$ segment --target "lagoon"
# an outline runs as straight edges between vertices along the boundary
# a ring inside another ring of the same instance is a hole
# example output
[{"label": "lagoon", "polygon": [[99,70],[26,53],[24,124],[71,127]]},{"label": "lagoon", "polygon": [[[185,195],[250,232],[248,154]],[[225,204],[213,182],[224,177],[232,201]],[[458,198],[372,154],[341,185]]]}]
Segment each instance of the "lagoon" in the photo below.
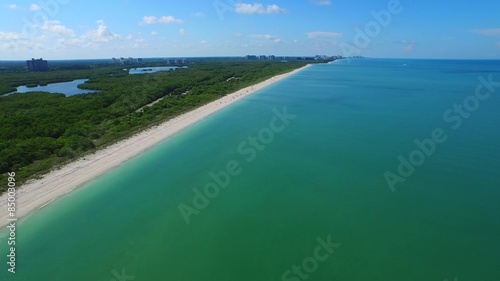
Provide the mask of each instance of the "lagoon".
[{"label": "lagoon", "polygon": [[187,66],[182,67],[172,66],[166,66],[164,67],[152,67],[136,68],[132,68],[129,70],[129,74],[144,74],[160,72],[165,71],[172,71],[181,68],[187,68]]},{"label": "lagoon", "polygon": [[9,94],[17,93],[38,92],[61,93],[65,94],[67,97],[75,95],[95,92],[99,91],[83,89],[78,88],[78,85],[82,84],[88,81],[90,79],[79,79],[69,82],[53,83],[43,86],[37,85],[39,86],[33,87],[21,86],[17,87],[17,91]]}]

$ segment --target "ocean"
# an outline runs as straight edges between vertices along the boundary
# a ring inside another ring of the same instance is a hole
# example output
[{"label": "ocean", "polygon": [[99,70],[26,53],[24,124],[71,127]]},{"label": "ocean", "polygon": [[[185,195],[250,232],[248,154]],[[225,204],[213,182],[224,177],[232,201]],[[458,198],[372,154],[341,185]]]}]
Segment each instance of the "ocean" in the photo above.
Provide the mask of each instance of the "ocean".
[{"label": "ocean", "polygon": [[40,280],[107,281],[180,280],[187,281],[340,280],[359,281],[468,280],[481,281],[500,280],[500,144],[500,61],[464,60],[353,59],[312,66],[208,117],[155,147],[19,222],[16,239],[16,274],[8,272],[7,228],[0,230],[0,280]]}]

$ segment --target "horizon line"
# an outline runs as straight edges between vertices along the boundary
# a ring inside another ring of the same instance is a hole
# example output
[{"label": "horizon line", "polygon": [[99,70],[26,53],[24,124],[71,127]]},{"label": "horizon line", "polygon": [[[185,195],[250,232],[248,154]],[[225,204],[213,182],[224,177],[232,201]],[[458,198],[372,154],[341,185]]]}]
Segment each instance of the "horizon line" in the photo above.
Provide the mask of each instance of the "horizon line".
[{"label": "horizon line", "polygon": [[[351,58],[358,57],[356,58],[380,59],[402,59],[425,60],[500,60],[500,56],[499,58],[443,58],[421,57],[417,58],[409,57],[368,57],[364,56],[344,57],[342,56],[343,59],[347,58]],[[203,58],[245,58],[246,54],[242,56],[172,56],[168,57],[164,56],[154,57],[130,57],[136,59],[138,58],[145,59],[162,59],[185,58],[187,59],[192,58],[200,59]],[[49,59],[43,58],[44,60],[51,61],[61,61],[94,60],[112,60],[113,57],[108,57],[104,58],[65,58]],[[280,57],[308,57],[325,56],[330,58],[339,56],[341,55],[273,55],[279,58]],[[0,59],[0,62],[24,62],[31,59],[36,57],[24,59]],[[115,57],[116,58],[131,58],[122,56],[120,57]],[[273,56],[271,55],[265,55],[268,56]]]}]

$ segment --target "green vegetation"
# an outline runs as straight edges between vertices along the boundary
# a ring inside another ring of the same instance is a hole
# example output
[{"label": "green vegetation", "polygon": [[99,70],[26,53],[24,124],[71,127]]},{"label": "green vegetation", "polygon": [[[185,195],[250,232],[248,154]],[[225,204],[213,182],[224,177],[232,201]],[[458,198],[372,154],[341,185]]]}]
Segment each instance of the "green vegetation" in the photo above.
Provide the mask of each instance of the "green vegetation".
[{"label": "green vegetation", "polygon": [[[160,72],[152,74],[130,75],[120,65],[102,66],[91,69],[59,70],[40,73],[5,72],[0,75],[0,94],[13,92],[16,86],[45,84],[86,78],[91,79],[80,88],[99,90],[100,92],[67,97],[63,94],[37,93],[14,94],[0,97],[0,182],[7,183],[6,172],[15,171],[17,180],[22,182],[47,172],[53,167],[61,164],[130,136],[139,131],[217,99],[224,95],[279,74],[291,71],[306,64],[306,62],[293,62],[222,60],[218,61],[200,61],[186,68],[168,72]],[[148,108],[144,106],[161,98],[163,99]],[[0,188],[2,192],[7,188],[3,183]]]}]

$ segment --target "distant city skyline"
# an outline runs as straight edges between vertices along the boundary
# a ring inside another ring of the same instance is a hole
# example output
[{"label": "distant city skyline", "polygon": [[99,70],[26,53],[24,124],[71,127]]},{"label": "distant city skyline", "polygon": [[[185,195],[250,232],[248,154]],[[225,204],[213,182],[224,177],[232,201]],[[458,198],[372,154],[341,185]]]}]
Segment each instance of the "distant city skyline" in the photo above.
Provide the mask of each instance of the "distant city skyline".
[{"label": "distant city skyline", "polygon": [[160,1],[109,0],[106,5],[94,0],[85,1],[67,0],[17,0],[0,4],[0,60],[23,60],[42,57],[49,60],[68,59],[100,59],[116,57],[189,57],[267,55],[294,56],[334,55],[397,58],[452,58],[477,59],[500,58],[500,23],[498,19],[500,0],[484,0],[479,4],[472,1],[390,0],[300,0],[296,1],[274,0],[270,1],[256,0],[250,1],[220,0]]}]

